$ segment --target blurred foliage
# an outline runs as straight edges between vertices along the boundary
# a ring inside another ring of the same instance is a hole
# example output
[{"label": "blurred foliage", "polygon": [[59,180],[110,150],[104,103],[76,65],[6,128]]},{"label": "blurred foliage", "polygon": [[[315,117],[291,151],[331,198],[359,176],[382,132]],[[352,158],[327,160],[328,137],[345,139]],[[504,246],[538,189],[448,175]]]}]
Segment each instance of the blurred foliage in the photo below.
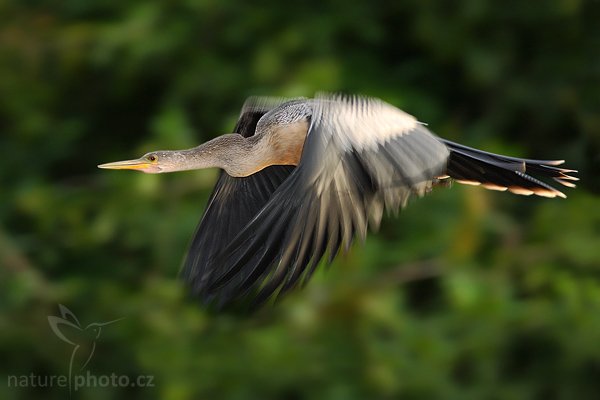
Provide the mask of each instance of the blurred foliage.
[{"label": "blurred foliage", "polygon": [[[51,332],[46,316],[59,314],[58,303],[68,306],[84,324],[126,317],[103,331],[87,370],[96,375],[155,376],[154,388],[81,388],[72,398],[244,399],[249,398],[329,399],[399,398],[412,399],[447,398],[451,399],[594,398],[600,391],[600,246],[600,2],[591,0],[503,1],[466,0],[451,2],[412,0],[390,2],[181,0],[120,2],[105,0],[22,1],[2,0],[0,10],[0,399],[66,398],[67,388],[8,388],[8,375],[67,375],[71,348]],[[306,288],[250,317],[210,314],[188,297],[177,277],[180,262],[217,174],[213,169],[160,176],[96,170],[98,163],[130,158],[152,149],[190,147],[232,129],[244,98],[249,95],[309,96],[320,90],[355,92],[381,97],[426,121],[434,132],[452,140],[492,151],[537,158],[564,158],[580,172],[581,184],[565,201],[523,197],[466,187],[438,190],[382,224],[381,231],[319,273]]]}]

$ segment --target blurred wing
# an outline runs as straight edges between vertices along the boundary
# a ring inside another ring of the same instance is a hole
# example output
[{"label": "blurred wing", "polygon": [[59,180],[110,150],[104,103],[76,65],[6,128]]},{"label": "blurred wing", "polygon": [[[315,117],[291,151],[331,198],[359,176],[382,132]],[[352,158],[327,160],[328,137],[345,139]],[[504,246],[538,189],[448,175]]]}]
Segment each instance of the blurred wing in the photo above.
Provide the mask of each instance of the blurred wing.
[{"label": "blurred wing", "polygon": [[[213,263],[216,254],[220,254],[227,245],[260,210],[267,202],[274,191],[293,171],[294,166],[270,166],[250,176],[242,178],[235,178],[222,171],[208,202],[206,209],[193,238],[181,272],[183,277],[190,285],[194,294],[201,295],[207,295],[202,290],[214,272],[219,266]],[[248,99],[245,103],[234,131],[245,137],[251,136],[255,133],[256,124],[265,113],[288,100],[266,97],[254,97]],[[207,296],[204,301],[211,301]]]},{"label": "blurred wing", "polygon": [[432,180],[444,172],[449,152],[441,142],[413,117],[379,100],[357,97],[335,97],[323,95],[315,100],[311,124],[300,163],[288,179],[279,186],[262,210],[245,227],[218,257],[220,273],[212,277],[207,292],[221,304],[237,303],[251,297],[257,306],[276,292],[280,295],[295,286],[299,281],[308,279],[323,256],[328,251],[330,262],[342,244],[347,250],[356,234],[364,239],[369,219],[376,226],[380,221],[384,208],[395,210],[404,205],[412,193],[423,194],[431,185]]},{"label": "blurred wing", "polygon": [[246,137],[254,135],[257,122],[261,117],[269,111],[287,102],[294,100],[299,100],[304,98],[288,98],[280,97],[258,96],[253,96],[248,98],[247,98],[242,107],[239,119],[236,125],[236,129],[234,132],[239,133],[243,136]]}]

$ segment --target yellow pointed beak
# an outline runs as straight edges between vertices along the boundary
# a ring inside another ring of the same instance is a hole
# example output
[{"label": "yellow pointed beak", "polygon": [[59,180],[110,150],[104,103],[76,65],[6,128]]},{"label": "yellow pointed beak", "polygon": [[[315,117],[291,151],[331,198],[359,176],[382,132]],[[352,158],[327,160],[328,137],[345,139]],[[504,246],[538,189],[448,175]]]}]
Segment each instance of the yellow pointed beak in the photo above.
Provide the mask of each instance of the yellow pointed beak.
[{"label": "yellow pointed beak", "polygon": [[119,170],[121,169],[138,170],[144,170],[152,166],[152,164],[146,160],[142,158],[143,159],[128,160],[102,164],[98,165],[98,168],[107,169],[115,169]]}]

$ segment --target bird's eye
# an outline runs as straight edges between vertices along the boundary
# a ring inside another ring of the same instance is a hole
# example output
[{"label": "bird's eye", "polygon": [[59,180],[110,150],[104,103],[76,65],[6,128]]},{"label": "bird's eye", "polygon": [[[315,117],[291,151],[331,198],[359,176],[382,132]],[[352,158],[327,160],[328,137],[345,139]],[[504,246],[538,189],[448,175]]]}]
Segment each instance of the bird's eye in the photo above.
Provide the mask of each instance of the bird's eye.
[{"label": "bird's eye", "polygon": [[156,155],[150,155],[146,157],[148,158],[147,159],[152,162],[155,162],[157,159]]}]

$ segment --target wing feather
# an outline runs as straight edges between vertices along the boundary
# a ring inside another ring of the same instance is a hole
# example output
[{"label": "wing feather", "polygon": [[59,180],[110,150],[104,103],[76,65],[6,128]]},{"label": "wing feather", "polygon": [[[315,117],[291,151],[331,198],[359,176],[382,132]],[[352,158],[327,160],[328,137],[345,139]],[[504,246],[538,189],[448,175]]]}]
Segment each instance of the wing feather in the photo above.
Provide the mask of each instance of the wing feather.
[{"label": "wing feather", "polygon": [[328,252],[330,260],[337,254],[341,245],[347,251],[355,236],[364,238],[370,221],[378,224],[384,207],[403,205],[412,193],[424,191],[445,169],[449,151],[439,140],[411,116],[381,101],[360,97],[345,97],[322,95],[314,101],[311,123],[300,163],[288,179],[279,186],[264,206],[217,258],[220,272],[205,290],[221,304],[239,303],[250,298],[256,307],[276,294],[281,296],[300,282],[307,282],[323,256]]},{"label": "wing feather", "polygon": [[[213,274],[220,269],[214,262],[216,255],[221,253],[226,246],[263,207],[275,191],[290,175],[295,167],[291,166],[270,166],[251,176],[242,178],[233,178],[222,170],[213,190],[204,213],[193,237],[185,260],[182,269],[181,274],[191,287],[193,294],[200,295],[205,301],[210,302],[215,299],[203,289],[211,283]],[[252,136],[261,117],[271,109],[287,101],[287,99],[260,97],[252,97],[245,102],[234,131],[245,137]],[[242,282],[241,278],[237,278],[238,285]]]}]

